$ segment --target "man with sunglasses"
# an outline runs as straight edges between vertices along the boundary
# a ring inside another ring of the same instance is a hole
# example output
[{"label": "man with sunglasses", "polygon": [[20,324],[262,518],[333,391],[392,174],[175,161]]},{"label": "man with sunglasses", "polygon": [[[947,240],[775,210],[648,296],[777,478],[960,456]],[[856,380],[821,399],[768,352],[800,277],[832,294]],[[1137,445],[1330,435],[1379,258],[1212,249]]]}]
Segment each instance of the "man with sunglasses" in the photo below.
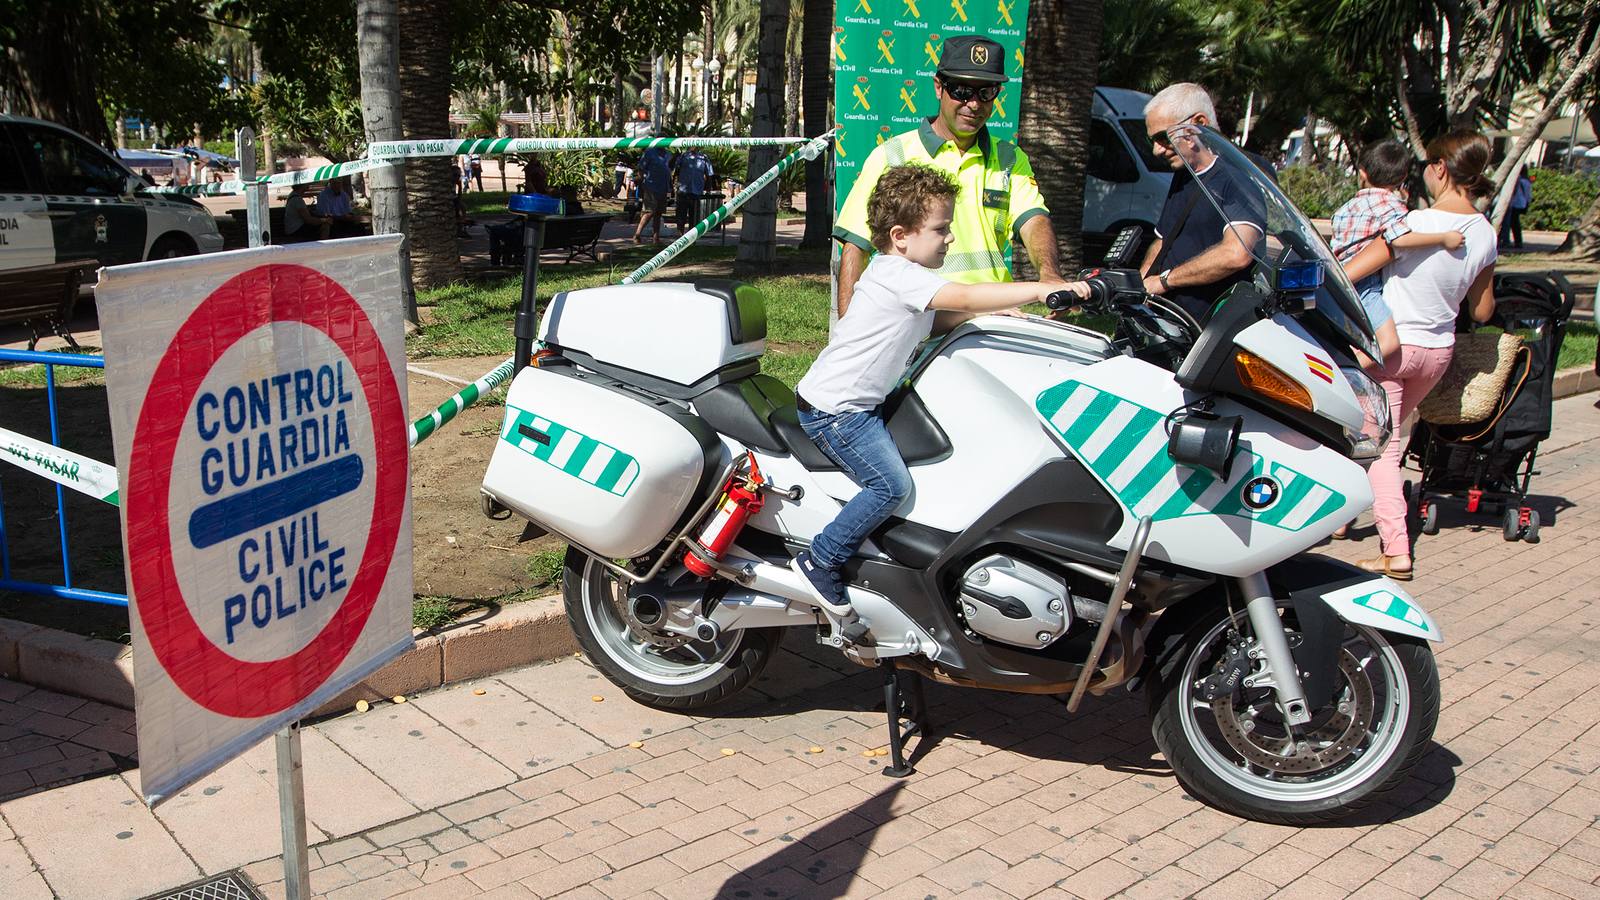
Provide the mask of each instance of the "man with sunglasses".
[{"label": "man with sunglasses", "polygon": [[1014,239],[1019,237],[1042,281],[1061,281],[1056,238],[1028,158],[1014,143],[992,138],[986,126],[997,96],[1006,83],[1003,47],[990,39],[974,35],[959,35],[944,40],[934,81],[940,111],[915,129],[888,138],[867,157],[835,224],[833,236],[842,243],[838,293],[839,315],[845,315],[856,283],[874,250],[868,238],[867,202],[880,176],[891,167],[917,162],[950,172],[960,185],[951,228],[955,240],[937,274],[956,283],[988,283],[1010,281]]},{"label": "man with sunglasses", "polygon": [[[1198,140],[1199,127],[1216,127],[1217,118],[1210,96],[1199,84],[1183,83],[1168,86],[1150,100],[1145,109],[1146,127],[1155,155],[1167,162],[1175,174],[1156,229],[1156,239],[1147,252],[1142,269],[1146,292],[1173,298],[1203,325],[1213,306],[1233,285],[1248,280],[1254,260],[1251,252],[1265,233],[1265,205],[1257,190],[1235,178],[1226,166],[1216,166],[1217,157]],[[1220,208],[1206,196],[1217,198]]]}]

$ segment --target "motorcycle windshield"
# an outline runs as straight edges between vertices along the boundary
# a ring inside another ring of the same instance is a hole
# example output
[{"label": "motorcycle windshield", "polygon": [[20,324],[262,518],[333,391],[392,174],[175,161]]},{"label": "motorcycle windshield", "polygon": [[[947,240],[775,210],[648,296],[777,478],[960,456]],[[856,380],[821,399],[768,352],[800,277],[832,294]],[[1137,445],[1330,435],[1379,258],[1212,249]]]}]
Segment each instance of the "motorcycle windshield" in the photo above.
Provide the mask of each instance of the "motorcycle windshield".
[{"label": "motorcycle windshield", "polygon": [[1166,132],[1172,147],[1199,188],[1234,237],[1250,251],[1258,278],[1273,287],[1279,268],[1298,263],[1318,263],[1323,271],[1322,283],[1315,291],[1315,311],[1309,314],[1320,318],[1339,336],[1374,359],[1379,358],[1373,330],[1358,295],[1332,251],[1308,219],[1294,206],[1272,178],[1223,136],[1208,127],[1182,123]]}]

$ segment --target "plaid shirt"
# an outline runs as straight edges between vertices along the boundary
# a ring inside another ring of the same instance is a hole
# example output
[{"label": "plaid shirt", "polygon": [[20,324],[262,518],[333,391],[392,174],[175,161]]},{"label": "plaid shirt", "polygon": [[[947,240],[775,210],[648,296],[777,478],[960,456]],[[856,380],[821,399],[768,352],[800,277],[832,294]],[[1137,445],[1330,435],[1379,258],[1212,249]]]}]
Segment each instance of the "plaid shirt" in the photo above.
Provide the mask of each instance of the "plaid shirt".
[{"label": "plaid shirt", "polygon": [[1378,188],[1366,188],[1337,210],[1332,218],[1333,235],[1330,244],[1340,263],[1346,262],[1360,251],[1368,241],[1380,235],[1388,243],[1413,231],[1406,222],[1407,207],[1398,194],[1390,190]]}]

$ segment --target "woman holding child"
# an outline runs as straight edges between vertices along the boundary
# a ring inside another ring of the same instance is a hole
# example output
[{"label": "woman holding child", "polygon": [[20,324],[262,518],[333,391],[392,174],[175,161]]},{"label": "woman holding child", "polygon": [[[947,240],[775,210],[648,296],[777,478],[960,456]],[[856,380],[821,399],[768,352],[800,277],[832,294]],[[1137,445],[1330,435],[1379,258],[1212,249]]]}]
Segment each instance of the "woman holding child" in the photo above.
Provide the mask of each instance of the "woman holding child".
[{"label": "woman holding child", "polygon": [[[1381,299],[1392,315],[1399,351],[1373,367],[1388,395],[1392,423],[1398,428],[1440,379],[1450,364],[1458,312],[1464,300],[1474,320],[1485,322],[1494,312],[1492,285],[1497,239],[1490,222],[1478,211],[1474,201],[1491,195],[1492,185],[1484,173],[1490,158],[1490,141],[1477,132],[1455,131],[1429,143],[1422,177],[1433,207],[1406,213],[1404,225],[1408,231],[1420,234],[1460,233],[1465,241],[1452,248],[1453,241],[1428,242],[1411,248],[1386,240],[1372,240],[1344,264],[1347,274],[1356,282],[1384,270]],[[1403,581],[1414,577],[1399,467],[1404,443],[1397,432],[1368,471],[1374,494],[1373,509],[1382,545],[1379,557],[1359,563],[1363,568]]]}]

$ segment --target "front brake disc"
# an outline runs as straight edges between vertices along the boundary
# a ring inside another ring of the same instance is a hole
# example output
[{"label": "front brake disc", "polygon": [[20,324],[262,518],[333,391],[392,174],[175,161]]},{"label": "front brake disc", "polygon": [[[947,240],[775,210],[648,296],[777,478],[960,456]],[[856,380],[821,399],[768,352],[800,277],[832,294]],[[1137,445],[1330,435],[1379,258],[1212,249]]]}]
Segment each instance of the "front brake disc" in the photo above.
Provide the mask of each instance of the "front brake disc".
[{"label": "front brake disc", "polygon": [[[1374,718],[1374,693],[1372,683],[1352,653],[1345,649],[1341,651],[1339,668],[1348,689],[1348,697],[1326,712],[1326,719],[1294,735],[1281,722],[1240,714],[1251,707],[1236,708],[1234,694],[1223,694],[1210,704],[1220,732],[1229,745],[1249,763],[1269,771],[1298,774],[1320,771],[1343,762],[1363,741]],[[1268,733],[1260,724],[1275,726],[1276,733]]]}]

